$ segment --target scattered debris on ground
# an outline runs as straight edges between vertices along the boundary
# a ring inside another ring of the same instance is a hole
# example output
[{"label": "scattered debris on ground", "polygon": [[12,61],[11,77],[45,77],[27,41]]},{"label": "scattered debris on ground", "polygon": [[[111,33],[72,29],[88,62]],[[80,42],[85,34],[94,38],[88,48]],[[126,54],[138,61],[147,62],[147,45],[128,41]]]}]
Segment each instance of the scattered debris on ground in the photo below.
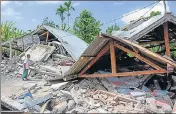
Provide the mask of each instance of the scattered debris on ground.
[{"label": "scattered debris on ground", "polygon": [[[102,34],[103,38],[98,38],[90,44],[88,48],[86,44],[82,43],[79,49],[76,47],[77,43],[80,39],[75,40],[76,43],[69,43],[70,39],[59,39],[58,35],[59,31],[52,32],[56,30],[50,27],[45,26],[42,28],[48,30],[48,32],[44,31],[42,32],[38,31],[35,35],[49,34],[46,40],[39,37],[37,43],[29,46],[23,46],[24,51],[18,56],[8,58],[4,57],[1,63],[1,86],[2,92],[1,97],[2,105],[13,111],[20,111],[36,113],[172,113],[176,112],[176,73],[174,69],[176,65],[174,60],[160,56],[130,41]],[[27,54],[31,54],[31,60],[34,64],[30,66],[29,76],[27,81],[22,81],[21,76],[23,72],[23,62]],[[70,78],[68,81],[64,75],[69,74],[67,78]],[[127,53],[134,55],[134,57],[130,57]],[[115,52],[118,52],[119,56],[115,56]],[[169,72],[167,67],[170,67]],[[116,66],[116,60],[118,64]],[[74,79],[71,79],[73,75]],[[74,39],[74,37],[69,37]],[[29,45],[28,42],[25,43]]]}]

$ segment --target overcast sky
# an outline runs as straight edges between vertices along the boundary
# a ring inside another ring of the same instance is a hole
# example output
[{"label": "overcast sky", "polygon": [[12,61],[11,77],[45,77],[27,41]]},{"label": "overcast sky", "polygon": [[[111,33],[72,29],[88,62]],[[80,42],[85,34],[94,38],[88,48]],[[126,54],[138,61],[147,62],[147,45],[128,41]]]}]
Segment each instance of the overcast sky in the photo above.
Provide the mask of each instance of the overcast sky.
[{"label": "overcast sky", "polygon": [[[16,22],[16,27],[23,30],[35,29],[38,24],[41,24],[42,20],[46,17],[49,17],[49,19],[55,21],[57,25],[61,23],[59,15],[55,15],[57,7],[59,7],[59,5],[63,4],[64,1],[1,1],[1,20],[2,22],[7,21],[12,21]],[[75,11],[73,11],[72,10],[70,19],[71,21],[71,26],[74,21],[75,17],[79,16],[80,12],[84,9],[88,9],[87,10],[92,12],[94,17],[102,23],[105,23],[115,19],[121,17],[121,16],[129,13],[156,2],[157,1],[105,1],[73,1],[73,6],[75,9]],[[125,24],[129,23],[129,21],[137,19],[150,9],[152,7],[148,7],[135,13],[115,21],[110,23],[103,26],[102,27],[103,31],[109,26],[115,23],[117,23],[117,25],[122,26]],[[176,1],[168,1],[167,4],[167,9],[175,14],[176,14]],[[164,12],[164,7],[163,2],[161,2],[150,11],[159,11]],[[145,15],[147,15],[151,12],[147,12],[149,13]]]}]

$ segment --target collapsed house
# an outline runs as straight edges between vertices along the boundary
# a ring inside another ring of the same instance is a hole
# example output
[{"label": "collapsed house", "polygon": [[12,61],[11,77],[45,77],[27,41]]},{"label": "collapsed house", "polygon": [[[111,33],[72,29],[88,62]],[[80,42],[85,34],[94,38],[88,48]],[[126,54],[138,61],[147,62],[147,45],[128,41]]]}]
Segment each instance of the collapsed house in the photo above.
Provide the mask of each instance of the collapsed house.
[{"label": "collapsed house", "polygon": [[175,60],[176,60],[171,54],[175,51],[176,51],[175,47],[171,49],[170,45],[176,42],[176,18],[171,12],[167,12],[167,13],[161,15],[155,16],[148,20],[140,19],[143,21],[138,20],[138,22],[133,22],[129,25],[124,28],[120,31],[114,31],[113,30],[112,35],[122,39],[128,39],[128,40],[136,43],[148,49],[155,48],[153,47],[158,47],[159,49],[154,52],[164,56],[166,52],[166,56],[170,57]]},{"label": "collapsed house", "polygon": [[[176,97],[175,93],[176,91],[176,71],[175,73],[176,65],[175,59],[170,54],[176,50],[174,49],[170,49],[169,43],[175,42],[176,17],[170,13],[167,13],[163,15],[156,16],[148,20],[143,20],[138,23],[134,23],[127,27],[125,31],[119,31],[113,32],[112,36],[104,34],[102,34],[98,37],[88,46],[84,41],[69,33],[50,27],[43,25],[39,28],[31,33],[18,39],[17,39],[3,43],[3,46],[24,51],[18,56],[13,58],[10,51],[11,64],[7,64],[8,60],[4,60],[1,64],[3,75],[5,77],[11,76],[9,80],[12,86],[8,85],[10,83],[3,84],[1,99],[4,105],[12,110],[22,110],[28,112],[56,112],[61,113],[65,112],[94,113],[116,113],[114,112],[124,113],[133,112],[138,113],[151,112],[149,113],[166,112],[172,112]],[[16,76],[20,76],[22,73],[22,63],[27,53],[31,54],[31,59],[38,64],[30,67],[30,79],[37,79],[52,80],[63,79],[67,82],[60,82],[46,86],[43,81],[25,82],[16,79]],[[161,46],[162,50],[159,52],[153,52],[148,49],[156,46]],[[83,80],[78,78],[88,78]],[[16,66],[13,65],[17,62]]]}]

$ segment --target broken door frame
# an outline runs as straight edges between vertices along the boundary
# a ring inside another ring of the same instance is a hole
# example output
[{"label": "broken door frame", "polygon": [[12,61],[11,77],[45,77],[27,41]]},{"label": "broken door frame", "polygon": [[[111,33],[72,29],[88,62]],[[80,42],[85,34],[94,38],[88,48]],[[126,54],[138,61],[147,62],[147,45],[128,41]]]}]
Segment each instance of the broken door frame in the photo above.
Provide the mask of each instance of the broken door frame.
[{"label": "broken door frame", "polygon": [[[128,76],[145,75],[156,74],[167,73],[167,71],[159,66],[152,62],[146,58],[142,57],[139,53],[138,55],[138,51],[132,51],[123,46],[118,44],[116,41],[112,40],[111,39],[107,45],[106,43],[106,46],[98,53],[96,57],[92,59],[88,65],[86,65],[86,67],[81,70],[80,74],[79,72],[79,77],[109,77],[124,76]],[[147,64],[156,69],[157,70],[153,70],[139,71],[129,72],[117,73],[116,63],[115,48],[117,48],[127,53],[130,53],[131,54],[140,60]],[[107,52],[108,52],[109,48],[110,50],[111,66],[111,68],[112,72],[108,74],[85,74],[85,73],[94,63],[98,61],[100,57],[101,57]]]}]

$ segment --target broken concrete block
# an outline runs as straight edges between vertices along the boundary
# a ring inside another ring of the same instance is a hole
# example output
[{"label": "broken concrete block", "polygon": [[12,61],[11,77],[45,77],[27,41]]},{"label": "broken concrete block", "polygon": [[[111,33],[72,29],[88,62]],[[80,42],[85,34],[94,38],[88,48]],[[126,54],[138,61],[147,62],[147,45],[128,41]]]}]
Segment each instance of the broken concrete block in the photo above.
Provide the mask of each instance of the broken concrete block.
[{"label": "broken concrete block", "polygon": [[69,99],[68,104],[67,110],[69,111],[74,108],[76,104],[74,100],[70,100]]},{"label": "broken concrete block", "polygon": [[154,96],[164,96],[168,94],[169,92],[166,90],[154,90],[152,94]]},{"label": "broken concrete block", "polygon": [[[150,113],[158,113],[158,109],[156,105],[155,100],[152,100],[147,106],[147,110],[146,111]],[[153,101],[153,102],[152,103],[152,101]]]},{"label": "broken concrete block", "polygon": [[65,88],[68,83],[69,82],[61,82],[63,83],[53,84],[52,84],[51,88],[55,90],[60,90],[64,88]]},{"label": "broken concrete block", "polygon": [[153,97],[149,98],[146,98],[146,103],[149,103],[155,100],[155,98],[151,98]]},{"label": "broken concrete block", "polygon": [[176,100],[175,103],[173,107],[172,113],[176,113]]},{"label": "broken concrete block", "polygon": [[93,95],[93,99],[98,100],[99,99],[99,95],[97,94],[95,95]]},{"label": "broken concrete block", "polygon": [[155,101],[156,105],[159,109],[161,111],[167,113],[171,113],[172,111],[172,110],[171,106],[166,103],[161,102],[159,101]]},{"label": "broken concrete block", "polygon": [[96,110],[100,113],[109,113],[109,112],[101,108],[97,108]]},{"label": "broken concrete block", "polygon": [[117,92],[119,93],[126,94],[130,94],[130,92],[134,91],[128,88],[116,88]]},{"label": "broken concrete block", "polygon": [[73,99],[71,93],[67,91],[61,90],[60,91],[63,95],[69,99]]},{"label": "broken concrete block", "polygon": [[88,111],[88,110],[82,107],[77,107],[70,112],[75,114],[76,113],[87,113]]},{"label": "broken concrete block", "polygon": [[167,95],[162,97],[164,98],[163,99],[172,107],[173,107],[173,104],[169,96]]},{"label": "broken concrete block", "polygon": [[106,100],[108,97],[106,94],[101,94],[101,96],[104,97],[102,98]]},{"label": "broken concrete block", "polygon": [[95,109],[91,109],[93,110],[88,111],[88,113],[97,113],[99,112]]},{"label": "broken concrete block", "polygon": [[27,104],[27,105],[26,109],[28,107],[32,107],[45,101],[51,98],[52,98],[53,95],[51,93],[43,97],[35,99],[31,101],[31,99],[29,102],[29,100],[24,103]]},{"label": "broken concrete block", "polygon": [[59,105],[54,106],[53,110],[52,111],[52,112],[63,113],[67,107],[67,102],[65,100],[64,102],[57,104]]},{"label": "broken concrete block", "polygon": [[119,104],[122,105],[126,106],[127,104],[127,102],[122,101],[118,101]]},{"label": "broken concrete block", "polygon": [[145,96],[145,93],[143,92],[130,92],[130,95],[133,97],[138,97]]}]

